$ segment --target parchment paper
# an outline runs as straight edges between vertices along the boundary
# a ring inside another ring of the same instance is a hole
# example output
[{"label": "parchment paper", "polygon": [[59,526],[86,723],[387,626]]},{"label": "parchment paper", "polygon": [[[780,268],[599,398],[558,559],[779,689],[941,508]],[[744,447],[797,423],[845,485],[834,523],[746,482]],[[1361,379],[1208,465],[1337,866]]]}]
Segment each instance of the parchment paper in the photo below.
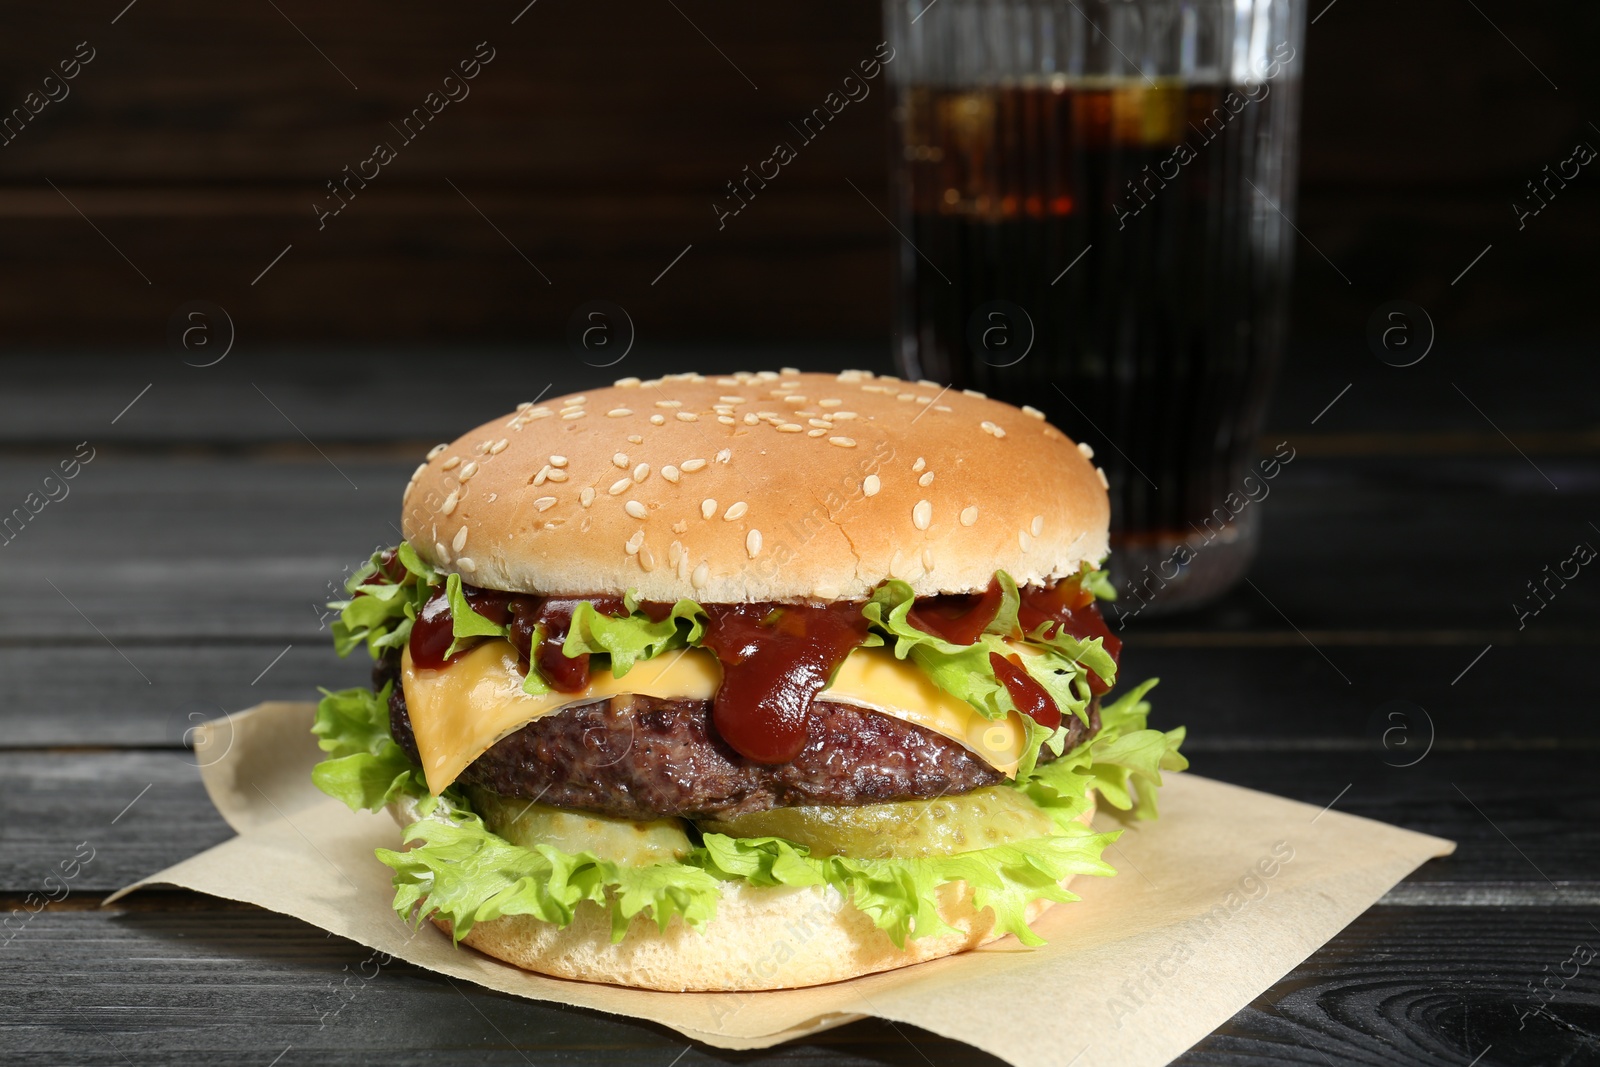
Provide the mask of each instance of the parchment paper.
[{"label": "parchment paper", "polygon": [[1080,878],[1072,885],[1083,901],[1057,906],[1034,926],[1051,943],[1030,951],[1009,938],[984,949],[905,969],[821,987],[768,993],[678,994],[623,989],[532,975],[452,943],[429,924],[415,932],[391,912],[391,871],[372,857],[374,847],[399,847],[399,830],[387,814],[353,813],[311,786],[308,769],[321,756],[311,738],[312,704],[270,703],[204,725],[195,747],[210,798],[240,836],[129,886],[109,900],[148,884],[175,885],[285,913],[413,964],[514,995],[649,1020],[716,1047],[762,1048],[870,1015],[916,1026],[972,1044],[1021,1067],[1165,1064],[1232,1016],[1334,935],[1422,862],[1454,851],[1453,842],[1185,774],[1167,775],[1158,822],[1122,824],[1102,813],[1096,827],[1127,830],[1106,857],[1121,872],[1114,878]]}]

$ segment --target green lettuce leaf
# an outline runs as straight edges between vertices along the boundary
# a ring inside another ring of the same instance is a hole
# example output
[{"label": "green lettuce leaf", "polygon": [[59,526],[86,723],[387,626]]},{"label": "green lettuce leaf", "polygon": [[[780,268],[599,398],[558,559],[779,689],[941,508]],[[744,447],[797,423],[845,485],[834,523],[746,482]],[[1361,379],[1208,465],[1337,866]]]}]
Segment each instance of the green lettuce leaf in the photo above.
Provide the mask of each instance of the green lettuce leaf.
[{"label": "green lettuce leaf", "polygon": [[446,595],[451,610],[452,626],[452,641],[446,653],[446,659],[473,643],[475,638],[488,637],[506,637],[509,631],[507,626],[495,623],[477,612],[465,597],[460,576],[452,573],[446,579]]},{"label": "green lettuce leaf", "polygon": [[1158,815],[1156,798],[1162,771],[1183,771],[1189,764],[1179,749],[1187,731],[1182,727],[1163,732],[1146,728],[1150,704],[1142,698],[1158,681],[1151,678],[1101,710],[1102,729],[1094,738],[1055,761],[1037,768],[1027,780],[1019,776],[1015,786],[1024,790],[1040,806],[1050,809],[1077,802],[1092,786],[1110,806],[1133,813],[1135,818],[1154,818]]},{"label": "green lettuce leaf", "polygon": [[[383,552],[377,552],[344,583],[349,599],[329,602],[328,607],[340,613],[331,627],[336,652],[343,658],[364,643],[373,659],[379,659],[387,649],[404,647],[418,612],[431,596],[439,580],[439,573],[419,558],[410,544],[403,542],[397,548],[397,557],[405,572],[402,582],[396,583],[380,573],[379,559]],[[379,581],[368,583],[375,575]]]},{"label": "green lettuce leaf", "polygon": [[329,757],[313,767],[312,780],[319,789],[355,810],[376,811],[400,796],[428,797],[424,776],[389,734],[388,700],[391,687],[387,684],[381,692],[358,687],[337,692],[323,690],[312,731]]},{"label": "green lettuce leaf", "polygon": [[458,804],[440,804],[431,814],[409,825],[403,839],[413,847],[403,851],[376,849],[376,858],[395,870],[395,912],[419,924],[431,914],[449,919],[457,942],[476,924],[506,915],[526,914],[562,926],[570,925],[578,905],[586,900],[610,910],[613,942],[621,940],[635,915],[645,914],[664,930],[675,914],[694,927],[712,918],[720,892],[718,880],[705,869],[676,862],[635,867],[618,864],[588,852],[570,853],[542,844],[530,849],[511,844],[488,830],[476,814]]},{"label": "green lettuce leaf", "polygon": [[1093,595],[1096,599],[1112,601],[1117,600],[1117,594],[1110,577],[1109,571],[1101,569],[1085,570],[1079,578],[1080,587]]},{"label": "green lettuce leaf", "polygon": [[581,602],[575,610],[562,649],[564,656],[573,657],[585,653],[610,655],[610,671],[616,678],[624,677],[639,660],[652,658],[665,651],[697,644],[705,632],[706,614],[703,608],[691,599],[680,599],[674,604],[670,614],[657,623],[640,611],[630,591],[624,599],[624,605],[631,614],[620,619],[601,614],[590,602]]}]

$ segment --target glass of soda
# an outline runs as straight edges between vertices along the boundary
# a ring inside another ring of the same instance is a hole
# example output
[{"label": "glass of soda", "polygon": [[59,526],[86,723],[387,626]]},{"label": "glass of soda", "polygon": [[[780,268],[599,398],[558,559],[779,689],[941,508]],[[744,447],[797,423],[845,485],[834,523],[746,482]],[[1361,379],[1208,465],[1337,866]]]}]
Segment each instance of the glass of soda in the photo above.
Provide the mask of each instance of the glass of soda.
[{"label": "glass of soda", "polygon": [[1092,451],[1108,479],[1112,502],[1113,579],[1121,596],[1111,615],[1158,614],[1214,599],[1242,577],[1255,550],[1261,500],[1270,489],[1254,455],[1269,386],[1284,343],[1305,9],[1299,0],[886,0],[893,124],[891,186],[901,235],[897,262],[896,357],[903,373],[1034,406]]}]

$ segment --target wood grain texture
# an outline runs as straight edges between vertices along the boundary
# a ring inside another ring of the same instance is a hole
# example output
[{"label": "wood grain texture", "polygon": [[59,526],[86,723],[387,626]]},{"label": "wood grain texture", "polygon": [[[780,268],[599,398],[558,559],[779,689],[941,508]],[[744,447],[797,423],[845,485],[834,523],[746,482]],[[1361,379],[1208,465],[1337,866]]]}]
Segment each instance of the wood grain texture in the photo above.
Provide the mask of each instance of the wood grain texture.
[{"label": "wood grain texture", "polygon": [[[1539,887],[1576,885],[1588,892],[1600,879],[1600,797],[1579,775],[1552,776],[1550,752],[1490,748],[1434,751],[1412,768],[1387,767],[1367,751],[1201,751],[1192,757],[1195,773],[1303,801],[1315,811],[1333,803],[1340,810],[1458,841],[1456,855],[1429,863],[1412,881],[1446,884],[1504,883]],[[233,836],[207,800],[191,753],[175,751],[0,752],[0,846],[8,860],[0,875],[0,892],[32,893],[86,840],[97,852],[74,884],[83,891],[111,891]]]},{"label": "wood grain texture", "polygon": [[[1124,679],[1161,678],[1152,695],[1159,723],[1188,725],[1191,753],[1307,751],[1407,762],[1433,737],[1440,751],[1502,745],[1528,750],[1586,751],[1600,743],[1600,724],[1581,710],[1593,691],[1588,682],[1564,668],[1591,653],[1592,644],[1544,644],[1491,650],[1458,686],[1448,684],[1482,647],[1465,644],[1329,645],[1325,649],[1358,684],[1344,687],[1323,659],[1294,633],[1272,635],[1273,643],[1199,641],[1209,635],[1181,632],[1141,635],[1123,651]],[[0,749],[178,746],[195,723],[266,700],[314,700],[318,687],[337,688],[366,684],[371,661],[362,652],[340,661],[324,633],[289,647],[245,639],[237,643],[118,642],[151,681],[147,686],[116,651],[92,635],[78,642],[0,644],[0,677],[7,679],[7,699],[0,703]],[[1522,730],[1522,717],[1540,706],[1573,710],[1544,714],[1536,736]],[[1543,679],[1537,694],[1513,697],[1526,675]]]},{"label": "wood grain texture", "polygon": [[[0,616],[0,639],[90,641],[217,639],[312,643],[323,639],[322,603],[337,592],[343,570],[397,539],[397,491],[416,464],[312,450],[289,462],[120,456],[108,449],[80,472],[65,499],[47,505],[3,548],[14,610]],[[1282,471],[1263,503],[1264,551],[1249,580],[1207,611],[1177,622],[1107,614],[1136,648],[1142,635],[1183,631],[1212,640],[1218,632],[1295,634],[1326,656],[1328,684],[1357,684],[1337,654],[1340,634],[1442,633],[1464,653],[1452,678],[1488,643],[1592,641],[1600,581],[1574,580],[1520,630],[1513,601],[1527,597],[1526,584],[1569,557],[1576,542],[1600,539],[1586,517],[1600,492],[1591,461],[1546,459],[1538,465],[1566,489],[1556,493],[1522,457],[1486,462],[1457,459],[1301,459]],[[0,460],[0,500],[21,505],[58,460]],[[246,410],[261,400],[254,392],[236,399]],[[1375,552],[1370,539],[1380,531],[1386,547]]]},{"label": "wood grain texture", "polygon": [[[697,1047],[656,1028],[592,1013],[520,1001],[430,975],[397,961],[381,967],[367,949],[282,916],[185,896],[156,911],[139,907],[41,912],[16,937],[17,963],[0,972],[0,995],[13,1009],[0,1019],[1,1039],[12,1055],[29,1062],[120,1063],[119,1051],[135,1062],[262,1064],[288,1046],[305,1062],[409,1064],[466,1058],[482,1063],[835,1064],[916,1063],[986,1066],[1000,1061],[913,1028],[868,1020],[769,1051],[731,1054]],[[1462,1065],[1493,1043],[1484,1065],[1582,1063],[1593,1057],[1600,1014],[1600,982],[1590,965],[1560,993],[1519,1031],[1518,1014],[1537,1007],[1528,985],[1558,970],[1578,943],[1594,944],[1599,908],[1557,909],[1536,917],[1493,908],[1438,910],[1379,906],[1368,912],[1224,1027],[1175,1062],[1181,1065]]]}]

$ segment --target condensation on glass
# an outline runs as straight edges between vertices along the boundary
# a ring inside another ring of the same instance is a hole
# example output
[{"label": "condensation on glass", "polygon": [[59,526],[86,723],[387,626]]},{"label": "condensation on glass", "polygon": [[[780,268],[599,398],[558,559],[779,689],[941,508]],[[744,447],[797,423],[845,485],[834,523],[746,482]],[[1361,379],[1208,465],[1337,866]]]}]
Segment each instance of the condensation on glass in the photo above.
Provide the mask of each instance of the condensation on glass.
[{"label": "condensation on glass", "polygon": [[1254,455],[1265,399],[1284,340],[1286,299],[1293,245],[1294,179],[1304,4],[1277,0],[1231,2],[887,0],[894,125],[892,183],[902,233],[897,266],[896,350],[903,372],[1039,407],[1076,439],[1090,443],[1109,477],[1113,502],[1113,566],[1122,599],[1111,614],[1158,613],[1202,602],[1235,583],[1253,555],[1262,499],[1272,488]]}]

